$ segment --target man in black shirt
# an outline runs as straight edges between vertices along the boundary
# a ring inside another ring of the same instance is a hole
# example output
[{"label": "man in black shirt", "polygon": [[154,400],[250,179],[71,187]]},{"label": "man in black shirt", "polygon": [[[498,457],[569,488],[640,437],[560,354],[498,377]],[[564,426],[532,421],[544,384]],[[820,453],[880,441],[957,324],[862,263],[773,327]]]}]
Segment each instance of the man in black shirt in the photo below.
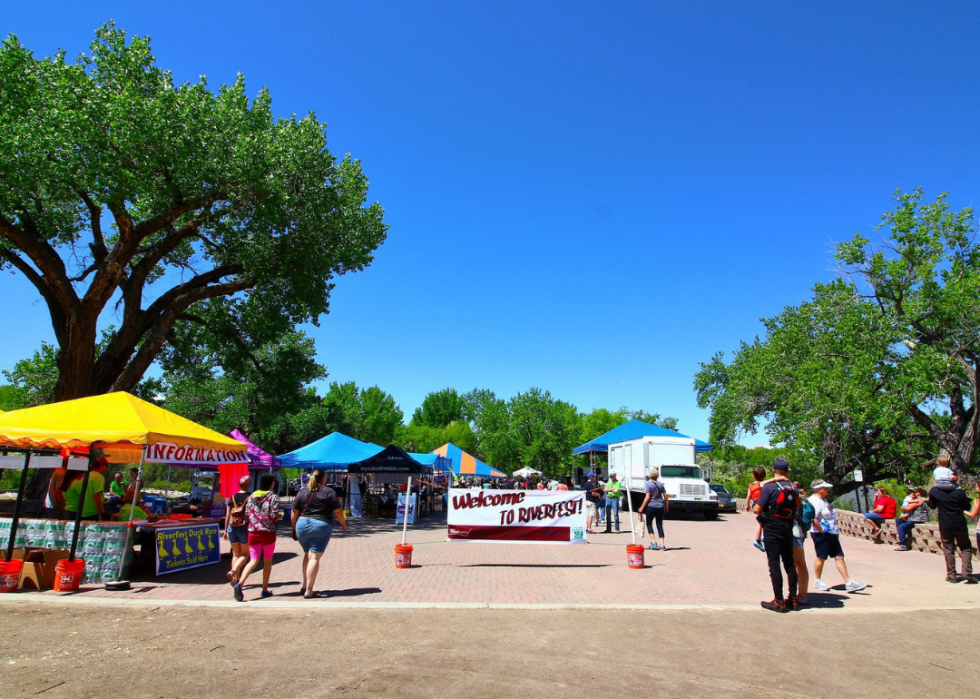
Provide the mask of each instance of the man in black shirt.
[{"label": "man in black shirt", "polygon": [[[793,553],[793,525],[799,504],[799,493],[787,477],[789,465],[786,461],[779,459],[774,462],[774,477],[763,486],[754,511],[763,525],[764,544],[774,595],[773,602],[762,602],[761,607],[778,612],[784,612],[798,608],[797,595],[798,576]],[[784,599],[782,587],[783,581],[780,563],[785,568],[788,585],[788,596]]]},{"label": "man in black shirt", "polygon": [[[933,471],[936,484],[929,493],[928,506],[932,509],[938,509],[938,518],[941,542],[944,554],[947,574],[947,582],[954,583],[965,581],[971,584],[978,583],[972,574],[972,553],[966,518],[963,514],[972,504],[966,494],[956,483],[956,476],[948,467],[948,459],[938,459],[939,466]],[[956,574],[955,554],[957,546],[960,550],[961,562],[961,575]]]}]

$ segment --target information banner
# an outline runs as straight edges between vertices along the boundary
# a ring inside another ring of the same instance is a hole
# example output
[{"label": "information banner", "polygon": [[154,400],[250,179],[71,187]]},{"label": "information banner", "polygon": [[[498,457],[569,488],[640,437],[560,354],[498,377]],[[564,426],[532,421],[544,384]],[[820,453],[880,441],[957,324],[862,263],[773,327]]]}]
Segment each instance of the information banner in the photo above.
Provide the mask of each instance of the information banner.
[{"label": "information banner", "polygon": [[562,544],[587,543],[586,534],[585,491],[496,490],[488,489],[451,489],[449,493],[448,524],[448,538],[452,541],[471,541],[505,543],[539,543]]},{"label": "information banner", "polygon": [[202,525],[156,529],[155,534],[156,562],[156,574],[161,575],[220,562],[219,526],[216,522]]}]

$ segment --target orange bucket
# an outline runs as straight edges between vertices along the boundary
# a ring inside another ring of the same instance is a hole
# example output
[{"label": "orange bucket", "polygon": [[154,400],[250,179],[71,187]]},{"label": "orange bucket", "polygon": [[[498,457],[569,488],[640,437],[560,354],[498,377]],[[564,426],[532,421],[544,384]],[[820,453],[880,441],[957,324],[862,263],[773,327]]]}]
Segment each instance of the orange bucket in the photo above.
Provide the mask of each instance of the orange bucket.
[{"label": "orange bucket", "polygon": [[0,561],[0,593],[15,591],[19,585],[20,577],[23,566],[23,560],[19,559],[12,559],[10,562]]},{"label": "orange bucket", "polygon": [[412,567],[412,554],[413,548],[410,544],[407,545],[395,545],[395,560],[396,568],[403,569]]},{"label": "orange bucket", "polygon": [[628,559],[629,568],[634,569],[645,569],[644,556],[644,549],[643,545],[631,544],[626,546]]},{"label": "orange bucket", "polygon": [[84,571],[85,564],[83,559],[75,559],[74,561],[62,560],[57,561],[55,571],[54,586],[54,590],[67,592],[78,591]]}]

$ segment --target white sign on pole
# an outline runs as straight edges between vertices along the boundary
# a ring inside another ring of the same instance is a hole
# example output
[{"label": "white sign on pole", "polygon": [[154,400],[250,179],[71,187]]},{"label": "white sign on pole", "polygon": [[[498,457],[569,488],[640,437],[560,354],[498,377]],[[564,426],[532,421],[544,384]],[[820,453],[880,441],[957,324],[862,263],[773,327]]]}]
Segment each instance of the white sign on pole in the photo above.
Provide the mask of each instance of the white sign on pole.
[{"label": "white sign on pole", "polygon": [[863,482],[863,473],[861,469],[855,469],[854,472],[854,480],[857,482]]}]

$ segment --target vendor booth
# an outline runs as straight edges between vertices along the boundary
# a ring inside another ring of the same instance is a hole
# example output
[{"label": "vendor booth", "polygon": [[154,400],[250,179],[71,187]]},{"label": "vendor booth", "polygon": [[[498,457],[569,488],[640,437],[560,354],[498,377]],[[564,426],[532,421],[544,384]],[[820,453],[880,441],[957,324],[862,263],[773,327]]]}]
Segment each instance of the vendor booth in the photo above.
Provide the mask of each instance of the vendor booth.
[{"label": "vendor booth", "polygon": [[[129,521],[117,522],[83,521],[80,506],[73,522],[43,519],[19,520],[27,468],[55,468],[82,469],[80,502],[84,502],[93,464],[102,457],[110,463],[139,463],[136,491],[142,480],[142,468],[145,463],[173,464],[201,468],[247,463],[246,445],[128,394],[119,392],[3,413],[0,417],[0,450],[20,452],[21,457],[5,457],[6,468],[19,458],[23,475],[13,518],[0,524],[0,531],[9,528],[6,562],[11,562],[15,545],[57,549],[67,545],[67,561],[72,564],[79,553],[84,561],[84,583],[108,582],[123,577],[132,529],[142,533],[141,552],[145,558],[152,550],[156,572],[162,573],[219,562],[218,519],[203,517],[166,518],[155,521],[135,520],[135,508],[129,507]],[[66,458],[74,451],[87,451],[86,459]],[[63,455],[45,459],[39,455]]]}]

